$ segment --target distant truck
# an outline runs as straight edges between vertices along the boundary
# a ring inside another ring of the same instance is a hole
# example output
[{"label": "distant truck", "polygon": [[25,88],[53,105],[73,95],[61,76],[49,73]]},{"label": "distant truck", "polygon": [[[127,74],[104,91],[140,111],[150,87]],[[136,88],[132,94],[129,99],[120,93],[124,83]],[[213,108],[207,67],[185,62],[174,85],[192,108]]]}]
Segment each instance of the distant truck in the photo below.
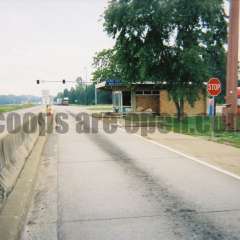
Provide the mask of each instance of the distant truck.
[{"label": "distant truck", "polygon": [[57,98],[56,101],[56,105],[62,105],[62,98]]},{"label": "distant truck", "polygon": [[69,99],[70,98],[67,97],[63,98],[62,103],[62,105],[67,106],[69,105]]}]

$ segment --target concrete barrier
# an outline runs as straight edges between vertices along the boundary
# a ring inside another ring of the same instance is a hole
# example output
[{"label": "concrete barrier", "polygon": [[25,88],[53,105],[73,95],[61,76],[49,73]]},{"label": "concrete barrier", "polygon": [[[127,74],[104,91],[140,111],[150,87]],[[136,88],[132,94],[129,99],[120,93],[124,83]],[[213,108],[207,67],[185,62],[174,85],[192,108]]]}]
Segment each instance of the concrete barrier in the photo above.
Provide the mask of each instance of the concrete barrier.
[{"label": "concrete barrier", "polygon": [[[24,129],[29,122],[27,121],[21,123],[21,126],[18,126],[18,131],[15,133],[10,133],[4,132],[6,133],[0,135],[0,207],[4,201],[8,196],[14,187],[18,178],[31,151],[39,136],[41,126],[44,122],[43,118],[39,120],[39,111],[35,110],[34,115],[30,117],[31,121],[35,121],[37,123],[36,128],[33,132],[29,133]],[[40,115],[40,118],[44,116]],[[23,112],[20,113],[23,114]]]}]

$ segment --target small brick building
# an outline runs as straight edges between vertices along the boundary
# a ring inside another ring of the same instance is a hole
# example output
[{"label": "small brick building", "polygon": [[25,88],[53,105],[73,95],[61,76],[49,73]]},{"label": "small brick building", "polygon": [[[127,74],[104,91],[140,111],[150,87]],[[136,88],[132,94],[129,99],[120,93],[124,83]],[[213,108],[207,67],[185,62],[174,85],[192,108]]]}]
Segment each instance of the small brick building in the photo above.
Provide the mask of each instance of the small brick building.
[{"label": "small brick building", "polygon": [[[150,82],[136,84],[132,84],[131,87],[122,85],[120,81],[113,80],[109,80],[100,83],[96,85],[96,89],[103,90],[112,91],[113,99],[113,110],[116,112],[121,112],[125,113],[130,112],[152,112],[157,113],[163,115],[176,115],[176,108],[174,102],[170,100],[167,90],[163,89],[163,85],[157,85]],[[187,101],[184,105],[184,113],[187,115],[205,115],[207,112],[207,98],[202,94],[199,100],[198,99],[192,108]]]}]

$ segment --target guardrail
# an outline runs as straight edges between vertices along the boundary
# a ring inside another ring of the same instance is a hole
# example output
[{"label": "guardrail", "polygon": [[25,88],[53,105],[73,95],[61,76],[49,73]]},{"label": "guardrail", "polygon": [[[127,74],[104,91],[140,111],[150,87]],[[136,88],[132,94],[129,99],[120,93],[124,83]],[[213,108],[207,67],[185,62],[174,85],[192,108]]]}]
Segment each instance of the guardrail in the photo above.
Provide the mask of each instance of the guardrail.
[{"label": "guardrail", "polygon": [[[0,134],[0,206],[8,196],[14,187],[27,159],[33,148],[40,134],[42,134],[42,128],[46,126],[44,118],[45,115],[41,113],[43,107],[35,107],[37,108],[27,109],[23,110],[14,112],[14,114],[17,114],[23,119],[24,114],[30,113],[28,120],[22,120],[22,122],[19,126],[15,126],[15,131],[11,133],[6,131]],[[30,131],[26,131],[28,128],[30,122],[34,128]],[[12,112],[8,114],[13,114]],[[7,116],[7,114],[4,115]]]}]

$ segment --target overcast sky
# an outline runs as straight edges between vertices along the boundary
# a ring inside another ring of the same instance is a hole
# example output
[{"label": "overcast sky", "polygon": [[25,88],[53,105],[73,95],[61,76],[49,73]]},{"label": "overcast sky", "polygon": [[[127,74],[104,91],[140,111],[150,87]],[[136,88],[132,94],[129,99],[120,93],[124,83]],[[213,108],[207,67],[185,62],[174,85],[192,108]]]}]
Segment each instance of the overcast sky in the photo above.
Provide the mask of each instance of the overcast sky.
[{"label": "overcast sky", "polygon": [[89,79],[90,75],[92,59],[95,52],[105,48],[112,47],[113,42],[103,31],[102,22],[99,21],[104,10],[107,5],[107,0],[8,0],[0,2],[0,27],[1,31],[0,58],[0,94],[30,94],[41,95],[41,89],[50,89],[51,93],[54,94],[63,88],[61,83],[36,85],[35,79],[54,80],[60,80],[64,79],[73,81],[79,76],[86,77],[86,71]]},{"label": "overcast sky", "polygon": [[71,83],[64,86],[60,83],[53,83],[36,85],[36,79],[44,80],[59,81],[63,79],[74,81],[79,76],[86,78],[86,72],[89,78],[90,78],[92,60],[94,53],[105,48],[109,48],[113,46],[113,42],[103,30],[101,16],[107,6],[108,0],[6,0],[0,2],[0,27],[1,31],[0,48],[0,94],[28,94],[41,95],[42,89],[49,89],[51,94],[55,94],[67,86],[71,88]]}]

